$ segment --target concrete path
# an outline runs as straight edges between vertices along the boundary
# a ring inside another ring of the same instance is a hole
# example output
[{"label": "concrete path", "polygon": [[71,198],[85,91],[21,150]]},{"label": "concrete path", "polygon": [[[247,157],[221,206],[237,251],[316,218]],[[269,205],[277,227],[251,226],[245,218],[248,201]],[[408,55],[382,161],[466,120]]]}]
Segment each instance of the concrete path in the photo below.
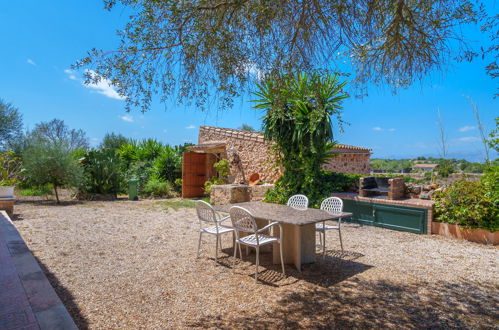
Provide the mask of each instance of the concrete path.
[{"label": "concrete path", "polygon": [[4,330],[25,329],[77,329],[71,317],[55,292],[35,259],[5,211],[0,211],[0,329]]}]

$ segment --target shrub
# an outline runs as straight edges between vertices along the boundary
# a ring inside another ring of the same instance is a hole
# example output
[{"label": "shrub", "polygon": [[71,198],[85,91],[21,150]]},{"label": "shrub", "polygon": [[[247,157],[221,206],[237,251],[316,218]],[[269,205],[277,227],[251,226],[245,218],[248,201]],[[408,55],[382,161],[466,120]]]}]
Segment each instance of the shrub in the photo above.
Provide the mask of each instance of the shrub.
[{"label": "shrub", "polygon": [[482,177],[480,181],[474,181],[460,180],[455,182],[443,191],[435,193],[434,197],[435,203],[435,217],[436,221],[459,225],[466,228],[480,228],[495,231],[499,230],[499,173],[497,165],[495,169],[491,169]]},{"label": "shrub", "polygon": [[156,178],[151,178],[146,184],[143,190],[143,194],[147,196],[156,197],[164,197],[168,198],[175,197],[178,196],[173,188],[172,184],[166,181],[162,181]]},{"label": "shrub", "polygon": [[204,183],[204,191],[206,195],[210,195],[211,193],[211,186],[214,185],[218,185],[227,183],[227,179],[230,172],[229,161],[226,159],[222,159],[219,161],[214,163],[213,166],[217,173],[217,176],[213,177]]},{"label": "shrub", "polygon": [[206,195],[210,195],[211,193],[211,186],[213,185],[217,185],[224,184],[225,182],[225,181],[221,179],[216,177],[212,177],[212,178],[205,182],[204,185],[204,189],[203,187],[204,192]]},{"label": "shrub", "polygon": [[53,193],[51,189],[48,185],[46,185],[36,188],[24,189],[20,191],[19,195],[22,196],[43,196],[52,195]]},{"label": "shrub", "polygon": [[[333,192],[343,192],[348,191],[353,188],[357,188],[359,180],[362,175],[354,174],[347,174],[337,173],[325,170],[322,170],[319,178],[314,183],[314,190],[300,192],[309,197],[309,207],[319,207],[323,199],[330,197]],[[285,204],[290,197],[295,194],[292,190],[284,188],[282,184],[279,184],[280,178],[274,188],[266,193],[265,202]]]},{"label": "shrub", "polygon": [[156,159],[154,165],[154,169],[157,177],[170,182],[173,183],[176,179],[181,177],[182,169],[182,155],[178,147],[171,147],[167,145],[163,149],[162,151]]},{"label": "shrub", "polygon": [[13,186],[17,183],[19,176],[21,168],[21,164],[20,160],[13,151],[4,151],[0,153],[0,186],[5,185],[9,186]]},{"label": "shrub", "polygon": [[141,162],[134,163],[125,173],[125,180],[134,179],[138,180],[139,194],[144,194],[144,188],[146,184],[150,179],[153,175],[153,168],[149,162],[145,162],[139,161]]},{"label": "shrub", "polygon": [[83,165],[86,182],[83,190],[88,193],[103,194],[112,194],[116,195],[121,191],[123,176],[121,172],[119,155],[113,149],[102,149],[98,150],[89,150],[82,159],[81,164]]}]

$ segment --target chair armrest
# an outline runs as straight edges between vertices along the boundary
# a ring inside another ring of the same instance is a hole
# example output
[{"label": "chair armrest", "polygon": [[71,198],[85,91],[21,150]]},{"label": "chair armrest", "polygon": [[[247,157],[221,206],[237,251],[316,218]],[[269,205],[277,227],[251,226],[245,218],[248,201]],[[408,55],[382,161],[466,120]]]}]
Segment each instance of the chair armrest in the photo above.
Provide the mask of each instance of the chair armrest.
[{"label": "chair armrest", "polygon": [[[222,218],[221,217],[218,221],[217,219],[217,223],[221,223],[231,218],[229,217],[231,216],[226,216]],[[219,217],[221,216],[219,215],[218,215]]]},{"label": "chair armrest", "polygon": [[276,225],[281,225],[277,222],[273,222],[269,224],[260,229],[257,230],[257,233],[259,233],[267,230],[272,227]]}]

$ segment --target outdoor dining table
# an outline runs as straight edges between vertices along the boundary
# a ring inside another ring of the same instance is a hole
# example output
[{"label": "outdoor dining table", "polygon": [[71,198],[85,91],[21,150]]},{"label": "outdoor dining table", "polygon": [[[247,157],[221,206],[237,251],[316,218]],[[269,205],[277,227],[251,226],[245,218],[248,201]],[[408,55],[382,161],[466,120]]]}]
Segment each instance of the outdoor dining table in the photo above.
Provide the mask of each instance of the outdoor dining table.
[{"label": "outdoor dining table", "polygon": [[[294,264],[297,269],[301,270],[301,265],[315,262],[316,237],[315,230],[316,223],[331,220],[335,220],[352,216],[352,213],[344,212],[337,214],[331,214],[325,211],[318,209],[307,208],[306,210],[300,210],[284,205],[254,201],[252,202],[247,202],[215,206],[215,210],[221,212],[228,213],[232,206],[239,206],[248,210],[256,220],[274,222],[278,222],[282,225],[283,233],[283,240],[284,262],[287,264]],[[273,248],[273,263],[276,264],[280,263],[279,248]],[[275,226],[273,235],[279,236],[279,228]]]}]

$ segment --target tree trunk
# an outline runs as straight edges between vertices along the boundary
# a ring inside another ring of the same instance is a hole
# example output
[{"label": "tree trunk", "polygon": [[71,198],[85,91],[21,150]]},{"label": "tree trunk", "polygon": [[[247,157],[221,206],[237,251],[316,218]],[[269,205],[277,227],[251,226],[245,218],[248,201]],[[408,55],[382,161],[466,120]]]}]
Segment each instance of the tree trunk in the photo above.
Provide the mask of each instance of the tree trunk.
[{"label": "tree trunk", "polygon": [[58,204],[60,203],[57,189],[57,185],[55,183],[54,186],[54,190],[56,198],[56,203]]}]

